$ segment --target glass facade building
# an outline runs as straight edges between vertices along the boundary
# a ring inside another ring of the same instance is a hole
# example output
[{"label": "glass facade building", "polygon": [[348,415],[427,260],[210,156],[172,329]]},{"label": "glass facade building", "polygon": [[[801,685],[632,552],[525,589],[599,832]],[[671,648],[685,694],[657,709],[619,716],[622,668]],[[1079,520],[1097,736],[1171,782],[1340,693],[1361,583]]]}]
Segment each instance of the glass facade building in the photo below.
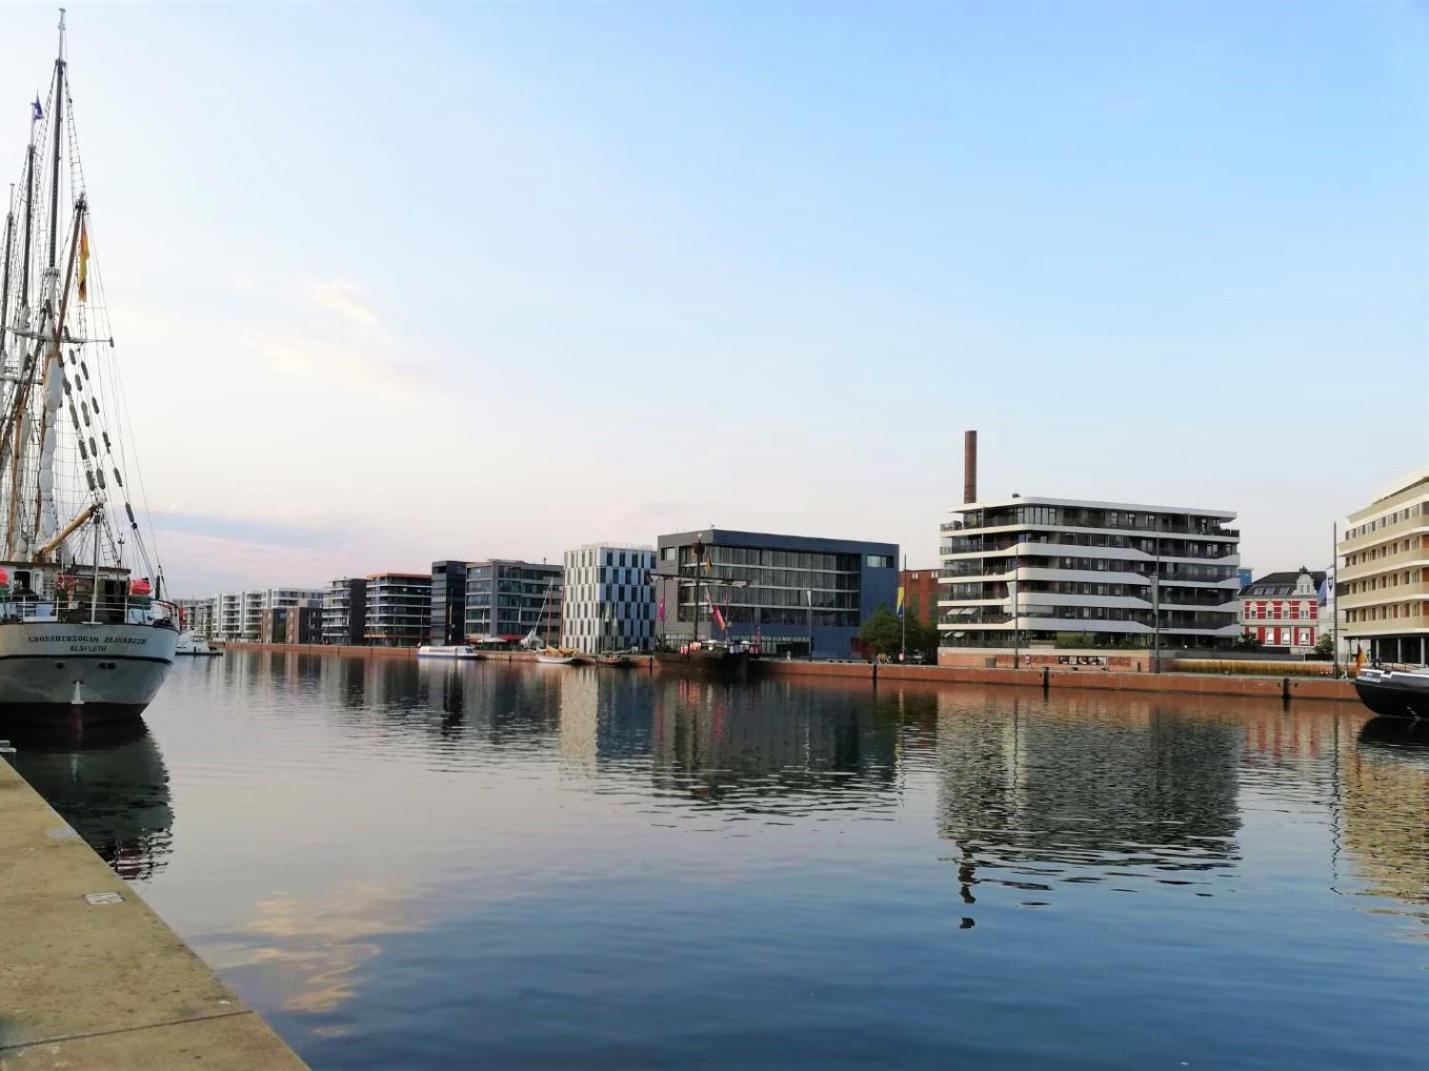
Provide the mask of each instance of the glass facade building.
[{"label": "glass facade building", "polygon": [[427,643],[438,646],[463,644],[465,640],[465,606],[468,563],[464,561],[445,560],[432,562],[429,625]]},{"label": "glass facade building", "polygon": [[657,549],[656,636],[669,647],[695,639],[758,641],[765,653],[828,658],[850,658],[859,628],[880,605],[894,606],[898,579],[898,548],[896,544],[708,529],[660,536]]},{"label": "glass facade building", "polygon": [[468,564],[466,583],[465,618],[466,637],[470,642],[496,641],[517,642],[534,629],[540,638],[552,646],[560,642],[563,566],[514,560],[490,560]]}]

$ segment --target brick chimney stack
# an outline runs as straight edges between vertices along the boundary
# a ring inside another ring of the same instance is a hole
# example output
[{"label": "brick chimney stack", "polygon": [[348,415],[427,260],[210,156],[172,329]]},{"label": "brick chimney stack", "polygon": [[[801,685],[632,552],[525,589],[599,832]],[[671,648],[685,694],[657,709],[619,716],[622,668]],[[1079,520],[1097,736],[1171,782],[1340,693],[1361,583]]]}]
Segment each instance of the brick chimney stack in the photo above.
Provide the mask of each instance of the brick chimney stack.
[{"label": "brick chimney stack", "polygon": [[977,430],[967,430],[965,434],[964,497],[964,504],[971,504],[977,502]]}]

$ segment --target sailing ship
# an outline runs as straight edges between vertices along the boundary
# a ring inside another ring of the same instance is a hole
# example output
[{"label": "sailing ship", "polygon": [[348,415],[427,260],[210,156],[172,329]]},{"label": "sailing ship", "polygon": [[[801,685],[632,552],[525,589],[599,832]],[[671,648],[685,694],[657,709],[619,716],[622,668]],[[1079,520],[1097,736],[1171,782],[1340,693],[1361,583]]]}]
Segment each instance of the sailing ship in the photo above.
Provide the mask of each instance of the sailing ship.
[{"label": "sailing ship", "polygon": [[0,269],[0,714],[95,720],[137,717],[157,694],[175,658],[179,614],[162,599],[162,572],[136,520],[125,477],[135,455],[131,437],[116,423],[123,406],[101,281],[91,251],[89,209],[73,126],[62,10],[58,51],[47,101],[30,104],[30,135],[18,186],[11,189]]},{"label": "sailing ship", "polygon": [[[535,661],[540,664],[549,665],[572,665],[577,663],[579,659],[577,652],[549,645],[548,641],[538,632],[538,627],[534,625],[529,633],[520,641],[521,649],[535,652]],[[545,628],[548,621],[547,612],[552,589],[553,581],[548,581],[539,613],[538,624],[541,629]]]},{"label": "sailing ship", "polygon": [[697,538],[692,548],[692,568],[687,578],[681,571],[676,573],[673,587],[677,605],[682,602],[682,589],[687,583],[692,587],[693,639],[676,647],[664,646],[653,653],[654,665],[664,672],[671,672],[687,676],[741,680],[748,679],[750,660],[757,653],[757,645],[729,640],[726,613],[720,611],[715,599],[711,598],[708,603],[711,623],[719,623],[725,633],[725,639],[701,638],[700,631],[703,590],[711,590],[719,586],[730,588],[741,586],[742,582],[716,576],[709,570],[712,563],[706,563],[706,547],[702,539]]}]

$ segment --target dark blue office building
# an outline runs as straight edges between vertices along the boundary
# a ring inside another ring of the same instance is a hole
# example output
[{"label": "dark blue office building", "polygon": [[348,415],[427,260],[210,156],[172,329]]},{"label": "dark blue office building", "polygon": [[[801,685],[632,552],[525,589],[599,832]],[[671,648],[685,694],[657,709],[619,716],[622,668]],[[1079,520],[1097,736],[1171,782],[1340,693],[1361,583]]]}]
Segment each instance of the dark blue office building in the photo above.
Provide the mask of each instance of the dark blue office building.
[{"label": "dark blue office building", "polygon": [[850,658],[859,629],[880,605],[894,607],[899,573],[897,544],[710,529],[659,536],[656,567],[657,634],[669,647],[688,642],[697,634],[700,639],[758,640],[766,654],[806,657],[829,658]]}]

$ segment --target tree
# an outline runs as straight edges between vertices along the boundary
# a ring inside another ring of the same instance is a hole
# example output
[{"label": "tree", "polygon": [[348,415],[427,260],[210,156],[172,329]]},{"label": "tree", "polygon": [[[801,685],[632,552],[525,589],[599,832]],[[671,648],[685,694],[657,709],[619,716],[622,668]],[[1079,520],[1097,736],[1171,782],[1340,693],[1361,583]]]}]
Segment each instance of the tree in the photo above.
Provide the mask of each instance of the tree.
[{"label": "tree", "polygon": [[909,657],[920,656],[935,662],[939,638],[936,627],[924,624],[905,610],[906,620],[901,619],[885,604],[878,607],[860,629],[858,638],[873,655],[884,655],[895,660],[903,648],[906,623],[906,650]]},{"label": "tree", "polygon": [[1246,651],[1255,651],[1261,648],[1261,643],[1254,633],[1246,630],[1241,636],[1237,638],[1234,644],[1234,649]]},{"label": "tree", "polygon": [[1315,648],[1315,652],[1319,657],[1327,659],[1333,658],[1334,652],[1334,639],[1331,633],[1324,633],[1318,640]]},{"label": "tree", "polygon": [[858,638],[872,654],[896,657],[901,647],[902,623],[886,604],[878,607],[860,629]]}]

